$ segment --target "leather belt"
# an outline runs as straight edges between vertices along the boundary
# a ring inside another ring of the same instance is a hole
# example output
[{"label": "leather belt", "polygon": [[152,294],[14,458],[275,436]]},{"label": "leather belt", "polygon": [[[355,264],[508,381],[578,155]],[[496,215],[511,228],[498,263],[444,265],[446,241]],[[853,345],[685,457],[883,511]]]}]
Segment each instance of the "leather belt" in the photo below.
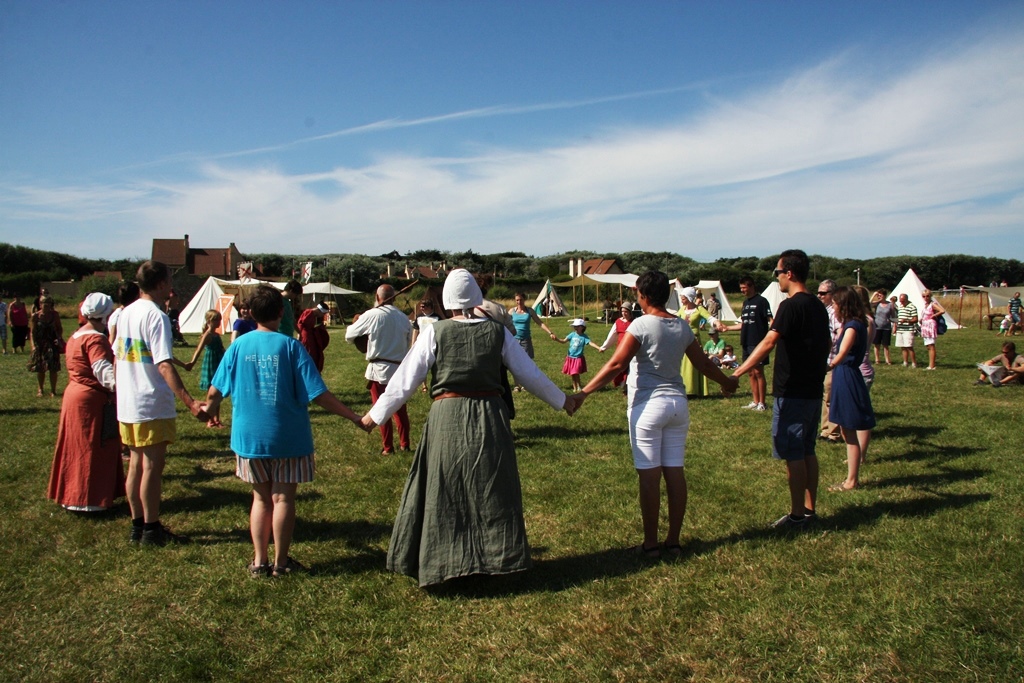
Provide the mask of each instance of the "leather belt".
[{"label": "leather belt", "polygon": [[503,391],[481,391],[477,392],[445,392],[434,397],[433,400],[438,400],[452,398],[474,398],[499,397],[503,395]]}]

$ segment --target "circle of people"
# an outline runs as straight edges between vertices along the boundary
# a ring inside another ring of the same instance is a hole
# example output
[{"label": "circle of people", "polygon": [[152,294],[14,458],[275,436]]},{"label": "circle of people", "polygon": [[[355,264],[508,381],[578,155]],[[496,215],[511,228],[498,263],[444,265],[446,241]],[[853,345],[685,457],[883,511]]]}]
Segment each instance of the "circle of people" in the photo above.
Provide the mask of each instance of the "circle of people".
[{"label": "circle of people", "polygon": [[[688,497],[684,467],[689,420],[688,399],[710,394],[709,379],[729,397],[749,374],[752,398],[746,409],[767,412],[765,367],[775,351],[771,435],[773,457],[785,462],[791,509],[768,526],[779,529],[804,529],[816,520],[819,470],[814,446],[820,439],[846,443],[847,477],[828,489],[839,493],[857,488],[875,420],[870,397],[874,363],[889,363],[893,331],[905,367],[917,367],[913,338],[923,337],[930,370],[936,368],[936,345],[945,312],[926,289],[922,312],[906,299],[824,280],[813,295],[806,287],[810,259],[799,249],[781,253],[773,275],[786,296],[774,313],[749,276],[739,282],[744,298],[739,324],[728,326],[719,321],[693,288],[683,289],[678,314],[666,309],[671,285],[665,273],[650,271],[637,278],[635,305],[625,301],[603,345],[588,338],[584,319],[573,319],[567,336],[558,337],[518,292],[511,310],[485,298],[477,280],[465,269],[452,270],[444,284],[440,302],[450,316],[442,320],[429,297],[419,303],[413,321],[393,303],[397,292],[387,284],[376,289],[374,306],[347,325],[345,339],[364,353],[371,410],[360,416],[330,393],[321,376],[329,336],[323,320],[330,310],[322,303],[301,312],[302,285],[292,280],[282,291],[267,285],[255,287],[242,304],[226,350],[221,339],[222,313],[209,310],[192,359],[184,363],[173,356],[174,340],[184,341],[164,307],[172,294],[171,271],[162,263],[147,260],[114,299],[100,292],[87,295],[80,307],[80,328],[65,342],[53,299],[43,290],[30,316],[19,296],[10,306],[0,301],[4,355],[8,322],[13,329],[16,354],[30,341],[29,371],[36,373],[41,398],[47,373],[52,398],[63,354],[70,382],[64,392],[48,497],[76,513],[108,510],[124,495],[130,510],[129,543],[150,546],[190,542],[161,523],[162,474],[169,445],[176,439],[176,399],[210,428],[221,428],[221,401],[231,396],[231,442],[238,478],[252,486],[250,525],[254,553],[247,569],[252,577],[277,577],[309,570],[290,555],[296,516],[296,487],[315,478],[315,449],[308,408],[311,402],[368,432],[380,428],[383,455],[395,453],[394,422],[400,451],[412,449],[406,403],[419,388],[433,399],[401,498],[388,550],[386,568],[430,586],[461,577],[514,573],[531,567],[511,421],[515,413],[514,393],[525,389],[555,409],[573,415],[592,393],[611,383],[625,392],[630,445],[637,474],[643,539],[628,551],[644,558],[679,557],[685,552],[679,540]],[[572,378],[572,393],[563,392],[533,362],[532,324],[568,349],[562,372]],[[1024,381],[1024,359],[1008,340],[999,356],[979,364],[978,382],[999,387]],[[613,355],[584,386],[587,346]],[[176,369],[191,370],[201,359],[200,400],[189,393]],[[1005,334],[1020,332],[1020,294],[1011,301]],[[742,363],[718,335],[724,331],[739,331]],[[667,529],[659,529],[662,481],[667,501]]]}]

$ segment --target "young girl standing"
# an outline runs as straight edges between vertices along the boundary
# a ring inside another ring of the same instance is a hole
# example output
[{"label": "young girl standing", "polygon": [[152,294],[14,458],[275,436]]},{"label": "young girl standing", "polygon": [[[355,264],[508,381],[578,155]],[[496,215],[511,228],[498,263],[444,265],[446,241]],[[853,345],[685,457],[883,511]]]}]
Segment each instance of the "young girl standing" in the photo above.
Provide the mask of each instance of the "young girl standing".
[{"label": "young girl standing", "polygon": [[603,353],[602,348],[591,341],[589,337],[585,335],[586,325],[582,318],[573,319],[570,324],[574,330],[564,339],[556,339],[561,343],[569,343],[567,357],[563,365],[562,373],[571,376],[573,387],[573,391],[578,393],[581,389],[580,375],[587,371],[586,361],[584,355],[585,348],[588,344]]},{"label": "young girl standing", "polygon": [[[205,315],[205,322],[193,356],[191,360],[186,367],[190,372],[201,352],[205,351],[202,362],[199,384],[201,390],[207,391],[224,355],[225,350],[218,329],[222,321],[222,314],[214,309],[209,309]],[[213,428],[223,426],[217,417],[213,417],[208,421],[207,426]]]}]

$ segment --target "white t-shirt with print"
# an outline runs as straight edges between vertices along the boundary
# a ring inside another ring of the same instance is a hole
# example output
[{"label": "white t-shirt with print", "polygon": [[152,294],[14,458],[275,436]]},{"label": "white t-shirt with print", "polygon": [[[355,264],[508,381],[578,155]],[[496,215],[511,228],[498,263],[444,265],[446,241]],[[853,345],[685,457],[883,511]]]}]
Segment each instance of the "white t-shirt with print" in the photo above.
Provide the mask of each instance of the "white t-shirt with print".
[{"label": "white t-shirt with print", "polygon": [[114,347],[116,359],[117,399],[118,421],[128,424],[135,424],[161,419],[174,419],[176,415],[175,395],[158,370],[158,364],[173,358],[171,325],[168,317],[154,302],[144,299],[140,299],[121,310]]}]

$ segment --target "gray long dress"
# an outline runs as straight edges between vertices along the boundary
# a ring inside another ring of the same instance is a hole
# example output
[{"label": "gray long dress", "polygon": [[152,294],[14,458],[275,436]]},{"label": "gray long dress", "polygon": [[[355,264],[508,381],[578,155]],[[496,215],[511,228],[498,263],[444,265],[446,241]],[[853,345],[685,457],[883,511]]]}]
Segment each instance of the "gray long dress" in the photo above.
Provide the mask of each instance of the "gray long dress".
[{"label": "gray long dress", "polygon": [[449,392],[472,395],[433,401],[403,493],[388,552],[387,569],[417,578],[421,587],[436,584],[452,578],[477,574],[502,574],[529,569],[531,562],[523,517],[521,489],[507,409],[500,395],[501,354],[505,331],[499,323],[488,321],[470,325],[448,320],[435,323],[436,360],[432,370],[432,397]]}]

